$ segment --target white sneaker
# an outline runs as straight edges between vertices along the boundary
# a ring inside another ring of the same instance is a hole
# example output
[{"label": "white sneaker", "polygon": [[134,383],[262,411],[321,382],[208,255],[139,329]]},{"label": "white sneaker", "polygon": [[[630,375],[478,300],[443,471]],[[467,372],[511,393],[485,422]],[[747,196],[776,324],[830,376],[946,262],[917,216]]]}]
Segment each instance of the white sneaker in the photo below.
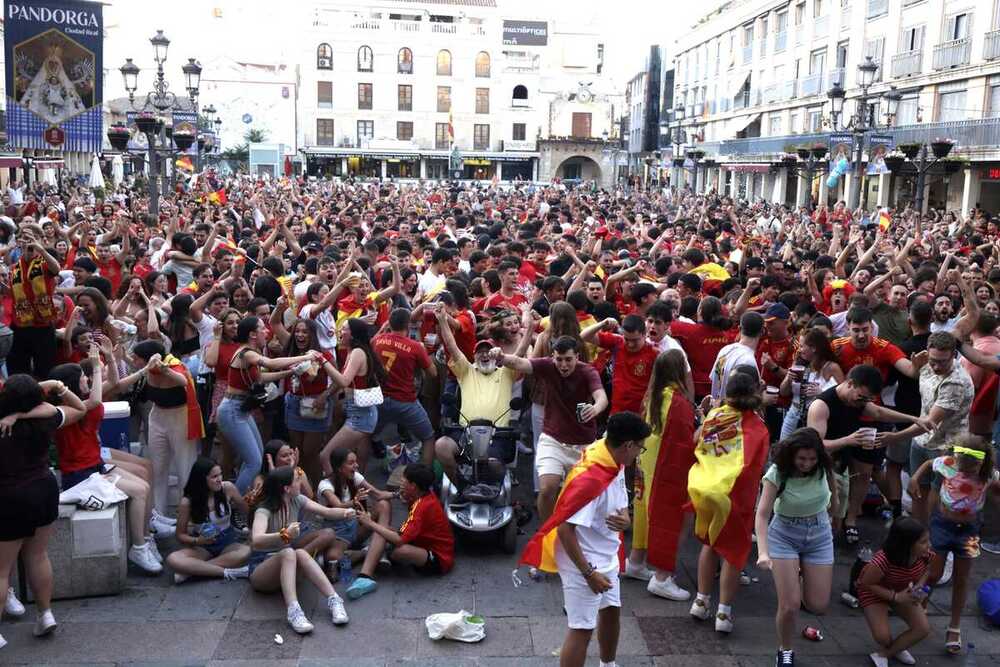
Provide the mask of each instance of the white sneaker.
[{"label": "white sneaker", "polygon": [[234,581],[238,579],[244,579],[249,577],[249,567],[247,566],[236,568],[224,568],[224,579],[228,581]]},{"label": "white sneaker", "polygon": [[634,563],[629,559],[626,559],[626,563],[624,572],[624,576],[630,578],[645,581],[650,581],[654,573],[644,562]]},{"label": "white sneaker", "polygon": [[696,619],[705,621],[711,617],[711,613],[705,601],[696,598],[693,603],[690,609],[690,615]]},{"label": "white sneaker", "polygon": [[301,634],[306,634],[312,631],[314,627],[307,618],[299,605],[297,604],[289,607],[287,613],[287,621],[296,633]]},{"label": "white sneaker", "polygon": [[38,615],[33,631],[34,637],[42,637],[50,634],[56,629],[57,625],[51,610],[46,610]]},{"label": "white sneaker", "polygon": [[11,617],[22,617],[26,612],[24,605],[18,600],[12,587],[8,588],[6,601],[3,613]]},{"label": "white sneaker", "polygon": [[128,554],[128,560],[133,563],[146,572],[152,574],[159,574],[163,568],[162,566],[153,555],[147,544],[141,546],[137,545],[130,547]]},{"label": "white sneaker", "polygon": [[881,656],[877,653],[873,653],[869,654],[870,659],[875,666],[876,667],[888,667],[888,658]]},{"label": "white sneaker", "polygon": [[532,447],[526,444],[521,441],[517,441],[517,451],[522,454],[529,455],[535,453]]},{"label": "white sneaker", "polygon": [[171,517],[160,514],[157,510],[153,509],[151,513],[151,518],[155,518],[162,523],[173,526],[176,526],[177,521],[176,518]]},{"label": "white sneaker", "polygon": [[165,561],[157,548],[155,539],[151,534],[145,538],[145,542],[154,558],[161,564]]},{"label": "white sneaker", "polygon": [[676,584],[673,576],[669,576],[663,580],[658,580],[655,576],[650,578],[647,587],[647,591],[652,594],[669,600],[678,601],[687,601],[690,597],[690,593]]},{"label": "white sneaker", "polygon": [[953,552],[948,552],[946,561],[941,578],[936,585],[942,586],[948,584],[952,577],[954,565],[954,556]]},{"label": "white sneaker", "polygon": [[155,539],[159,540],[174,536],[176,532],[176,526],[165,522],[159,516],[154,514],[151,518],[149,523],[149,527],[152,532]]},{"label": "white sneaker", "polygon": [[1000,554],[1000,541],[996,542],[989,542],[983,541],[979,544],[982,550],[992,554]]},{"label": "white sneaker", "polygon": [[906,650],[900,650],[894,657],[896,660],[905,665],[916,665],[916,661],[914,657]]},{"label": "white sneaker", "polygon": [[4,648],[7,644],[7,642],[1,634],[0,636],[0,649]]},{"label": "white sneaker", "polygon": [[174,583],[178,585],[183,583],[187,581],[191,576],[175,572],[173,575]]},{"label": "white sneaker", "polygon": [[732,632],[734,623],[731,616],[721,612],[716,613],[715,628],[716,632],[728,634]]},{"label": "white sneaker", "polygon": [[331,613],[332,621],[334,625],[344,625],[348,623],[349,619],[343,603],[343,599],[338,595],[334,594],[327,599],[328,607]]}]

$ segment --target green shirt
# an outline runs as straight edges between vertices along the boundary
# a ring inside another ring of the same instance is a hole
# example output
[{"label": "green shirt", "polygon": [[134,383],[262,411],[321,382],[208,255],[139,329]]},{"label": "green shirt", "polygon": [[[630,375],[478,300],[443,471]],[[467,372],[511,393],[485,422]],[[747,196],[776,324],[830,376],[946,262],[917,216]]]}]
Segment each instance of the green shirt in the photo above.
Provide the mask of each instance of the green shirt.
[{"label": "green shirt", "polygon": [[894,308],[881,301],[872,311],[873,321],[878,325],[879,337],[886,339],[898,347],[912,335],[909,324],[907,311]]},{"label": "green shirt", "polygon": [[[807,477],[793,477],[785,479],[785,488],[777,498],[774,505],[774,513],[786,517],[808,517],[826,511],[830,503],[831,495],[828,483],[825,475],[815,475]],[[776,466],[772,464],[762,479],[770,482],[781,490],[782,482]]]}]

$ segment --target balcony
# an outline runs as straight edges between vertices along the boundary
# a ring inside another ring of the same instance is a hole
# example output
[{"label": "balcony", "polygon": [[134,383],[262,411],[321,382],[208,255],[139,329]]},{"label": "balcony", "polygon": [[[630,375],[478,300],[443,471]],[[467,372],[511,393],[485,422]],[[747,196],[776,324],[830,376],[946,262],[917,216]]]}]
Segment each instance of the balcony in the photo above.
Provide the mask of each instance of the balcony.
[{"label": "balcony", "polygon": [[457,25],[453,23],[430,23],[431,32],[435,34],[457,34]]},{"label": "balcony", "polygon": [[722,113],[730,111],[732,108],[732,101],[729,97],[725,97],[717,100],[717,107],[719,112]]},{"label": "balcony", "polygon": [[799,81],[799,96],[806,97],[820,94],[822,90],[824,78],[823,72],[802,77]]},{"label": "balcony", "polygon": [[1000,30],[997,30],[986,33],[984,47],[984,59],[989,60],[1000,58]]},{"label": "balcony", "polygon": [[752,44],[742,47],[742,63],[745,65],[750,64],[752,60],[752,53],[753,49]]},{"label": "balcony", "polygon": [[757,41],[757,49],[758,57],[764,57],[767,52],[767,41],[766,37],[763,38]]},{"label": "balcony", "polygon": [[775,52],[781,52],[785,50],[787,45],[787,31],[776,32],[775,39]]},{"label": "balcony", "polygon": [[888,0],[868,0],[867,5],[867,12],[866,16],[869,20],[881,17],[888,13],[889,5]]},{"label": "balcony", "polygon": [[392,27],[395,32],[415,33],[420,31],[421,22],[398,20],[391,20]]},{"label": "balcony", "polygon": [[899,53],[893,56],[891,60],[891,73],[893,78],[897,78],[919,74],[922,68],[922,50],[914,50]]},{"label": "balcony", "polygon": [[779,100],[780,99],[780,86],[777,84],[773,84],[764,88],[761,95],[762,104],[770,104]]},{"label": "balcony", "polygon": [[351,29],[356,30],[379,30],[381,27],[381,22],[376,19],[366,18],[368,19],[360,19],[351,24]]},{"label": "balcony", "polygon": [[845,68],[841,67],[831,69],[827,74],[826,81],[826,89],[831,88],[836,83],[840,85],[841,87],[846,88],[845,73]]},{"label": "balcony", "polygon": [[971,39],[965,38],[941,43],[934,47],[932,68],[936,70],[945,69],[969,64],[971,55]]},{"label": "balcony", "polygon": [[829,15],[815,18],[814,25],[813,39],[819,39],[826,38],[829,34],[829,29],[830,19]]}]

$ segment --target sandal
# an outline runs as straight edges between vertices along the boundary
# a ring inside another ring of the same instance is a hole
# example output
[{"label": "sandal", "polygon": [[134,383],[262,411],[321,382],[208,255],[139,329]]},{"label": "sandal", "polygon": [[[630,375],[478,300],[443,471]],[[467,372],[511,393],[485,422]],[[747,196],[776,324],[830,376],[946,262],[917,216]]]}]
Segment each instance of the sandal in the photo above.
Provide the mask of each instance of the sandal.
[{"label": "sandal", "polygon": [[856,526],[845,526],[844,530],[846,543],[852,545],[858,543],[860,538],[860,534]]},{"label": "sandal", "polygon": [[[962,650],[961,629],[959,628],[948,627],[946,630],[946,638],[945,647],[947,652],[952,655],[956,655],[960,654]],[[953,634],[958,637],[953,641],[947,641],[947,634]]]}]

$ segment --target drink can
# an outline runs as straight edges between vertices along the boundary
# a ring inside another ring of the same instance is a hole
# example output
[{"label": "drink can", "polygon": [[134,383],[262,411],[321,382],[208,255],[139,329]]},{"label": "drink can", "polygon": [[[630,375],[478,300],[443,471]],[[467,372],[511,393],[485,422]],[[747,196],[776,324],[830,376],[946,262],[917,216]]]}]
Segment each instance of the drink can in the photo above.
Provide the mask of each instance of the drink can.
[{"label": "drink can", "polygon": [[824,638],[820,630],[813,627],[808,626],[803,629],[802,636],[810,641],[814,641],[818,642],[823,640]]},{"label": "drink can", "polygon": [[585,403],[578,403],[576,407],[576,417],[579,423],[585,423],[583,416],[583,410],[591,404]]},{"label": "drink can", "polygon": [[855,609],[859,608],[860,604],[858,599],[856,597],[845,591],[840,596],[842,602],[848,606]]}]

